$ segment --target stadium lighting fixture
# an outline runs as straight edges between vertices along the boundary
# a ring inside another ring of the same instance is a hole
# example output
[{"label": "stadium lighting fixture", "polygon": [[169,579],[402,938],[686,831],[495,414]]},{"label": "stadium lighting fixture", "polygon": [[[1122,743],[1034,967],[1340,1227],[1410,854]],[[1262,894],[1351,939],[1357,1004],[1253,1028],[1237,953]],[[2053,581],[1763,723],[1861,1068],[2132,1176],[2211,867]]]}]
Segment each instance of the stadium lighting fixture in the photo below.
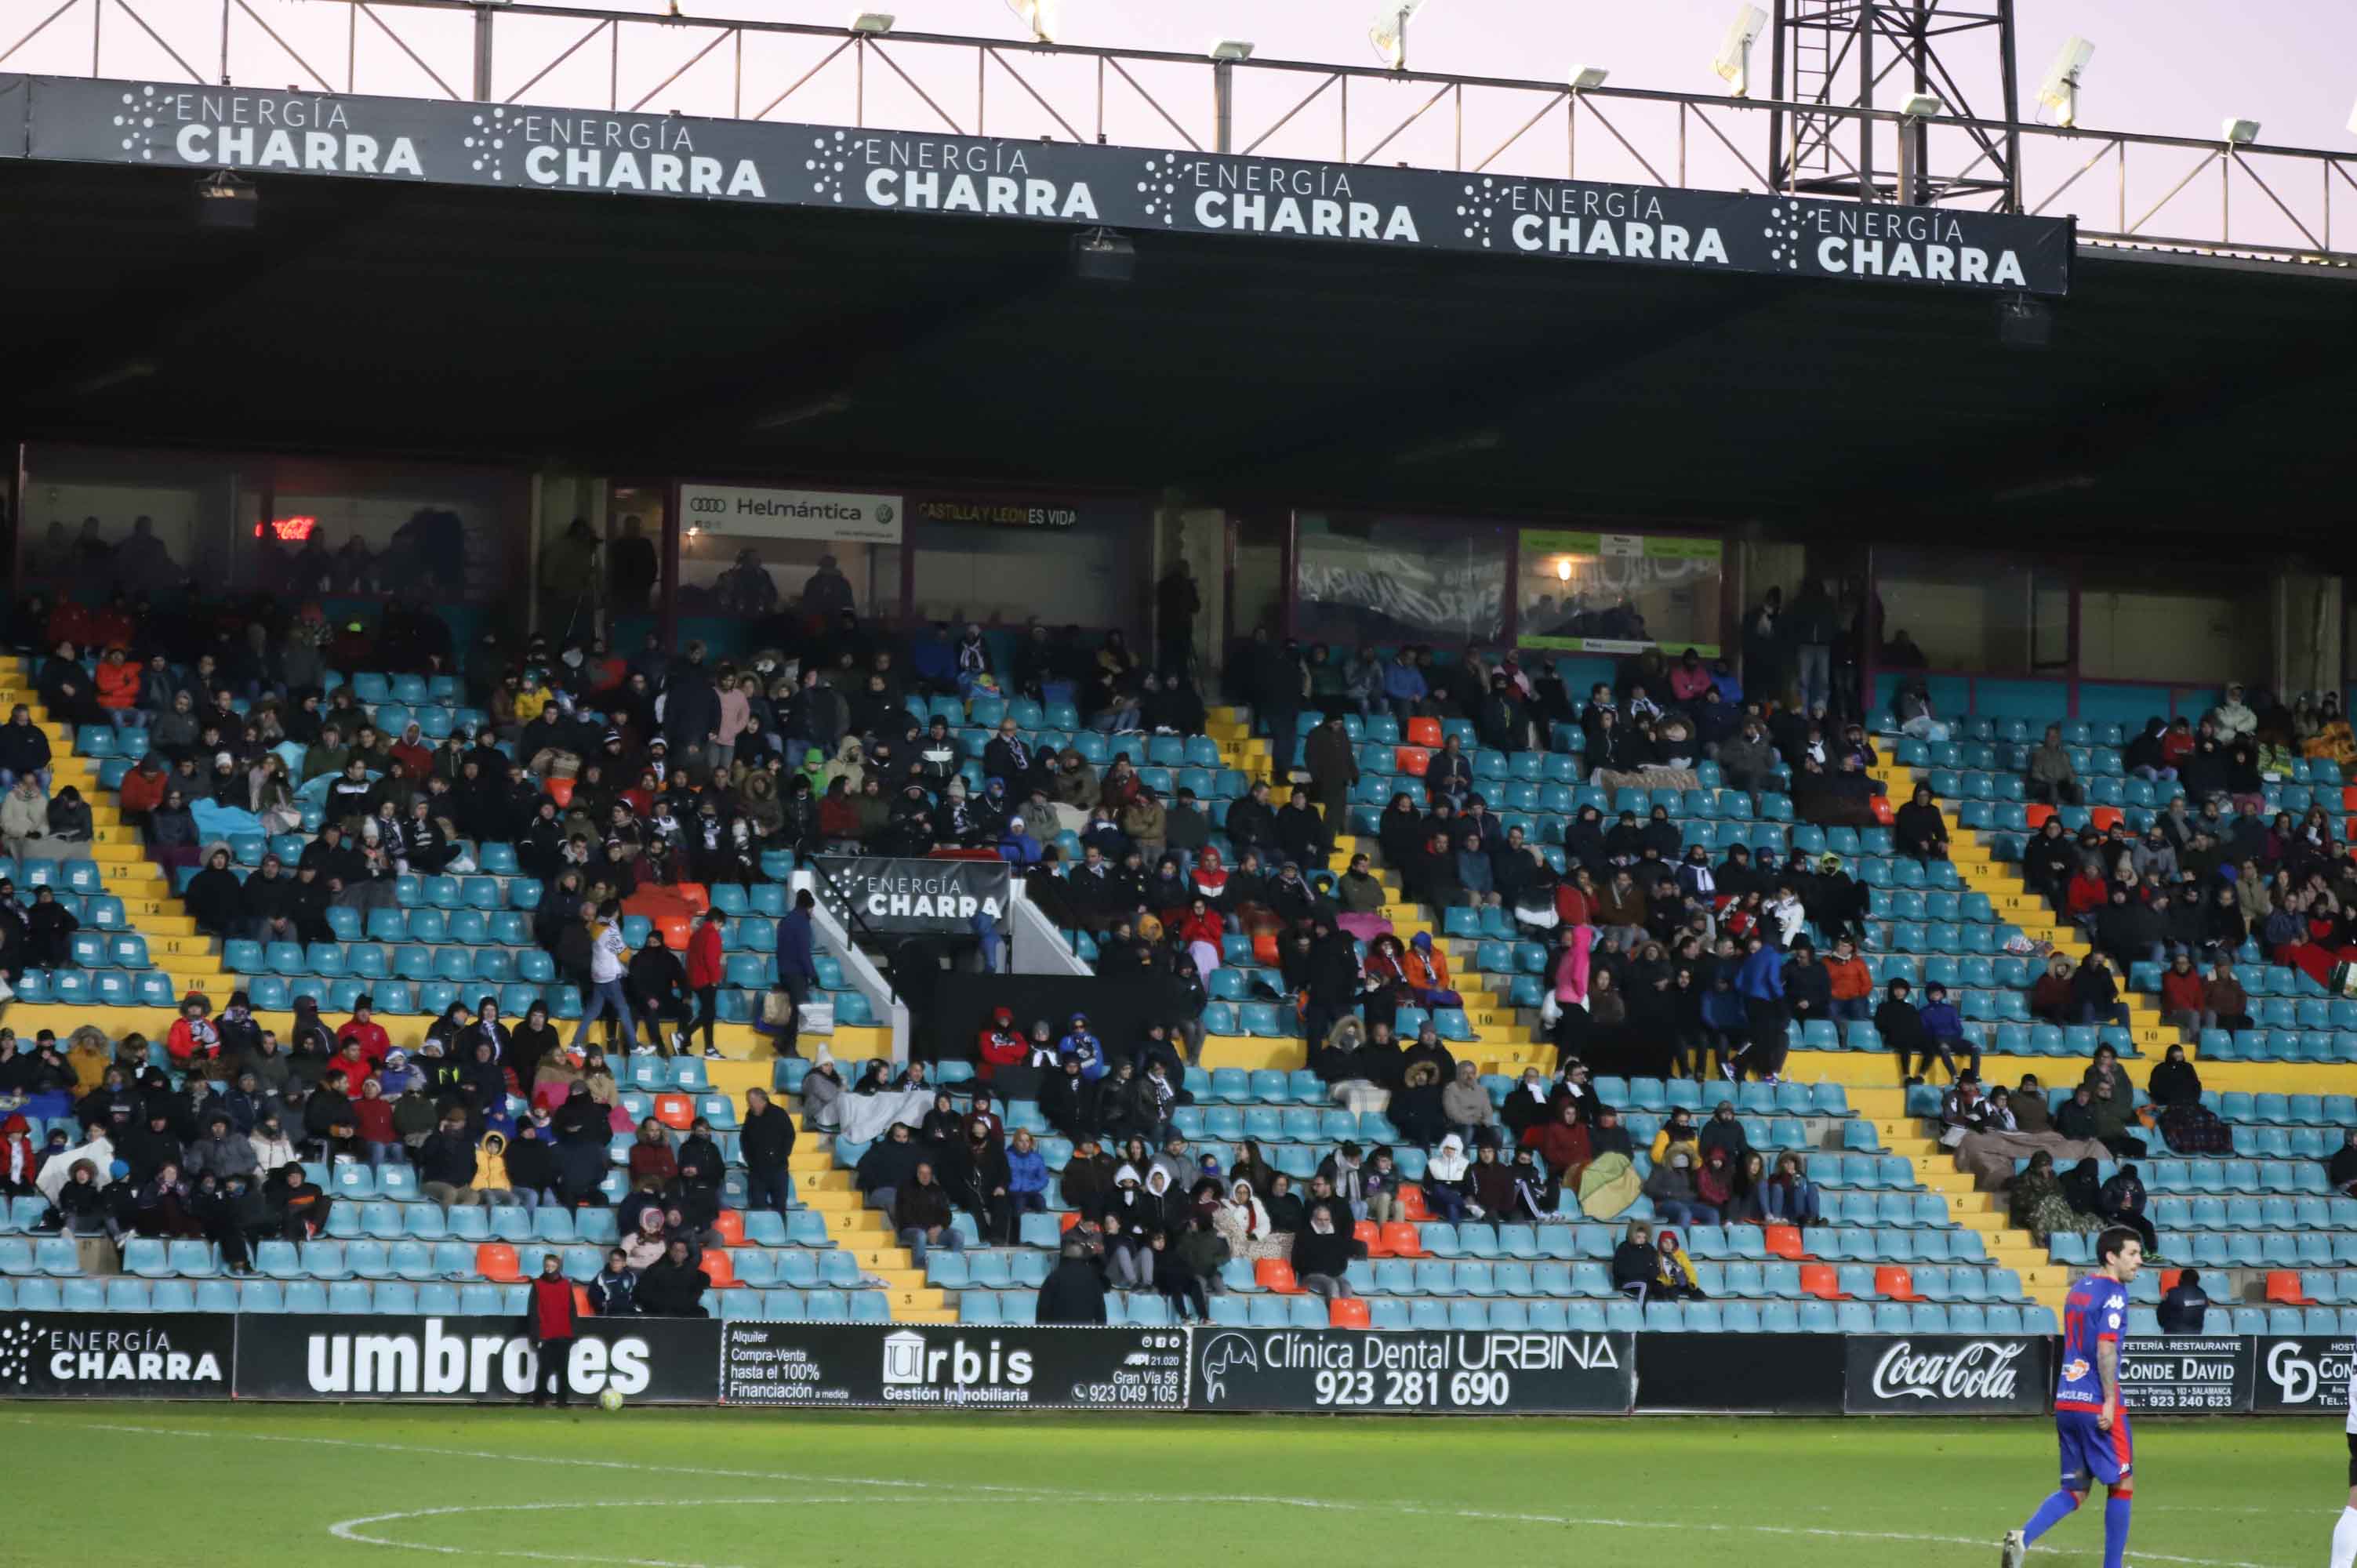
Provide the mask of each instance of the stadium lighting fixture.
[{"label": "stadium lighting fixture", "polygon": [[1006,0],[1010,10],[1030,28],[1034,41],[1046,43],[1056,43],[1060,30],[1060,14],[1062,0]]},{"label": "stadium lighting fixture", "polygon": [[1569,584],[1573,575],[1573,564],[1567,556],[1557,560],[1555,573],[1559,582]]},{"label": "stadium lighting fixture", "polygon": [[849,23],[849,30],[856,35],[879,36],[890,32],[896,22],[895,16],[888,13],[862,11],[854,14]]},{"label": "stadium lighting fixture", "polygon": [[1252,41],[1234,39],[1220,39],[1213,43],[1209,51],[1210,58],[1216,62],[1230,63],[1248,60],[1254,53],[1254,46]]},{"label": "stadium lighting fixture", "polygon": [[2056,124],[2068,129],[2077,124],[2077,95],[2082,75],[2095,48],[2088,39],[2074,36],[2066,40],[2038,91],[2038,103],[2053,111]]},{"label": "stadium lighting fixture", "polygon": [[1919,92],[1910,94],[1900,104],[1900,113],[1910,118],[1921,118],[1939,115],[1945,112],[1945,104],[1937,95]]},{"label": "stadium lighting fixture", "polygon": [[2260,123],[2252,119],[2229,116],[2222,124],[2222,134],[2225,142],[2231,145],[2247,145],[2256,141],[2260,128]]},{"label": "stadium lighting fixture", "polygon": [[1427,0],[1380,0],[1368,35],[1377,55],[1394,70],[1406,70],[1406,45],[1408,23]]},{"label": "stadium lighting fixture", "polygon": [[1749,63],[1751,48],[1769,21],[1767,13],[1757,5],[1746,4],[1739,5],[1715,62],[1715,72],[1727,83],[1732,97],[1749,97]]},{"label": "stadium lighting fixture", "polygon": [[1100,227],[1077,232],[1071,243],[1071,263],[1073,277],[1086,282],[1122,285],[1131,282],[1135,267],[1135,250],[1129,240],[1111,229]]},{"label": "stadium lighting fixture", "polygon": [[256,226],[258,212],[258,192],[254,187],[224,171],[199,178],[195,188],[197,226],[208,229],[251,231]]},{"label": "stadium lighting fixture", "polygon": [[1578,92],[1601,87],[1609,80],[1609,70],[1605,68],[1574,65],[1568,79],[1568,84],[1572,91]]}]

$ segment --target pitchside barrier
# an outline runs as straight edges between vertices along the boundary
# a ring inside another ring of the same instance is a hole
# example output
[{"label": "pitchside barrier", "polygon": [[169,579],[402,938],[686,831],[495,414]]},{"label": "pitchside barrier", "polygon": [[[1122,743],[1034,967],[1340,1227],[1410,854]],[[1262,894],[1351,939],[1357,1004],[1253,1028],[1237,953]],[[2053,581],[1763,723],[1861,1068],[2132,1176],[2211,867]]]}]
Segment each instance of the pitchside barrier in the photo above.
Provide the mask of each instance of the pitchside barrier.
[{"label": "pitchside barrier", "polygon": [[[569,1351],[568,1383],[578,1399],[615,1391],[631,1402],[807,1408],[1600,1415],[1681,1412],[1936,1416],[2038,1415],[2049,1408],[2059,1346],[2050,1337],[1748,1335],[928,1326],[638,1318],[583,1321]],[[512,1402],[533,1392],[539,1354],[520,1320],[490,1317],[27,1312],[0,1316],[0,1398]],[[2127,1339],[2121,1369],[2127,1405],[2143,1412],[2343,1414],[2356,1339],[2327,1337],[2196,1337]]]}]

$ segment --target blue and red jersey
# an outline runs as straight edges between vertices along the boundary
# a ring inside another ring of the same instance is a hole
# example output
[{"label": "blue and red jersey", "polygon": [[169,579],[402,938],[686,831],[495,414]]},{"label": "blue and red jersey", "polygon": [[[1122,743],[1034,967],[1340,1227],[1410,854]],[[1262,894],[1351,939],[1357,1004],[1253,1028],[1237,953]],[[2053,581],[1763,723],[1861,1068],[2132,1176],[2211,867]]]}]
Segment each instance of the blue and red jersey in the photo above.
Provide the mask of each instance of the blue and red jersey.
[{"label": "blue and red jersey", "polygon": [[2106,1339],[2115,1344],[2124,1337],[2128,1309],[2127,1286],[2100,1273],[2083,1278],[2071,1288],[2063,1311],[2063,1348],[2055,1400],[2056,1412],[2100,1412],[2105,1397],[2096,1354],[2098,1344]]}]

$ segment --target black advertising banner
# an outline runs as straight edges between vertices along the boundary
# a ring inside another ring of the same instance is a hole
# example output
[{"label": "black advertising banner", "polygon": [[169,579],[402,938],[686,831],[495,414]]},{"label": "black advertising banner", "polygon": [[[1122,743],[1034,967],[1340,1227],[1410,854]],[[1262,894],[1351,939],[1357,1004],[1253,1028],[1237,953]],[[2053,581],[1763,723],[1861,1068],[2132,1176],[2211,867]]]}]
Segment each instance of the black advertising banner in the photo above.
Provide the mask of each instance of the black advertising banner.
[{"label": "black advertising banner", "polygon": [[0,107],[16,80],[27,81],[27,156],[140,166],[366,178],[972,217],[980,219],[1581,260],[1591,263],[2056,295],[2068,293],[2074,235],[2069,220],[1639,186],[877,130],[159,83],[38,77],[0,80]]},{"label": "black advertising banner", "polygon": [[1371,1413],[1626,1414],[1633,1408],[1636,1387],[1635,1337],[1627,1333],[1194,1329],[1193,1389],[1188,1408],[1200,1412],[1239,1411]]},{"label": "black advertising banner", "polygon": [[1926,1336],[1901,1337],[1855,1336],[1846,1339],[1845,1411],[1853,1414],[1951,1416],[2040,1413],[2051,1408],[2051,1339],[2042,1336],[2008,1337]]},{"label": "black advertising banner", "polygon": [[0,1314],[0,1398],[34,1399],[190,1400],[231,1398],[238,1319],[230,1314],[47,1313]]},{"label": "black advertising banner", "polygon": [[814,856],[823,893],[831,882],[868,929],[880,933],[973,937],[974,917],[986,914],[1004,929],[1010,896],[1011,875],[1006,863],[998,860]]},{"label": "black advertising banner", "polygon": [[2346,1337],[2263,1337],[2244,1341],[2254,1348],[2255,1369],[2252,1408],[2255,1413],[2312,1413],[2342,1416],[2348,1412],[2352,1358],[2357,1358],[2357,1339]]},{"label": "black advertising banner", "polygon": [[2164,1336],[2126,1338],[2122,1344],[2119,1374],[2122,1401],[2130,1411],[2218,1413],[2238,1413],[2249,1411],[2254,1397],[2255,1342],[2247,1337]]},{"label": "black advertising banner", "polygon": [[1188,1361],[1186,1331],[1108,1328],[778,1323],[732,1320],[722,1325],[721,1402],[774,1406],[1167,1411],[1185,1410]]},{"label": "black advertising banner", "polygon": [[[370,1402],[415,1401],[508,1402],[530,1397],[534,1386],[538,1353],[516,1316],[438,1317],[244,1315],[233,1388],[238,1398],[297,1401]],[[609,1389],[636,1402],[710,1402],[716,1397],[719,1326],[711,1320],[650,1318],[604,1320],[581,1318],[567,1365],[571,1398],[594,1400]]]},{"label": "black advertising banner", "polygon": [[1638,1335],[1637,1359],[1640,1369],[1635,1407],[1638,1412],[1727,1412],[1792,1414],[1840,1414],[1845,1370],[1842,1340],[1838,1336],[1816,1333],[1689,1334],[1648,1332]]}]

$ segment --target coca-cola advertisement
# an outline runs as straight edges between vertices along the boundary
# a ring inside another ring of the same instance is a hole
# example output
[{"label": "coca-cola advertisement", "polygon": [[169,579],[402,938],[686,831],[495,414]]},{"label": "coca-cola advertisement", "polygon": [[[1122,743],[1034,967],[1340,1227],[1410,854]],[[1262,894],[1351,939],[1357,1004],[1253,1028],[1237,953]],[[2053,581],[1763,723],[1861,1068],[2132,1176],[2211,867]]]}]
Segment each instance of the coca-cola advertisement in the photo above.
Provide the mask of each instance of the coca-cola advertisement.
[{"label": "coca-cola advertisement", "polygon": [[1928,1336],[1896,1337],[1858,1336],[1847,1338],[1844,1410],[1852,1414],[1953,1416],[1983,1414],[2035,1414],[2051,1407],[2050,1339],[2043,1336]]}]

